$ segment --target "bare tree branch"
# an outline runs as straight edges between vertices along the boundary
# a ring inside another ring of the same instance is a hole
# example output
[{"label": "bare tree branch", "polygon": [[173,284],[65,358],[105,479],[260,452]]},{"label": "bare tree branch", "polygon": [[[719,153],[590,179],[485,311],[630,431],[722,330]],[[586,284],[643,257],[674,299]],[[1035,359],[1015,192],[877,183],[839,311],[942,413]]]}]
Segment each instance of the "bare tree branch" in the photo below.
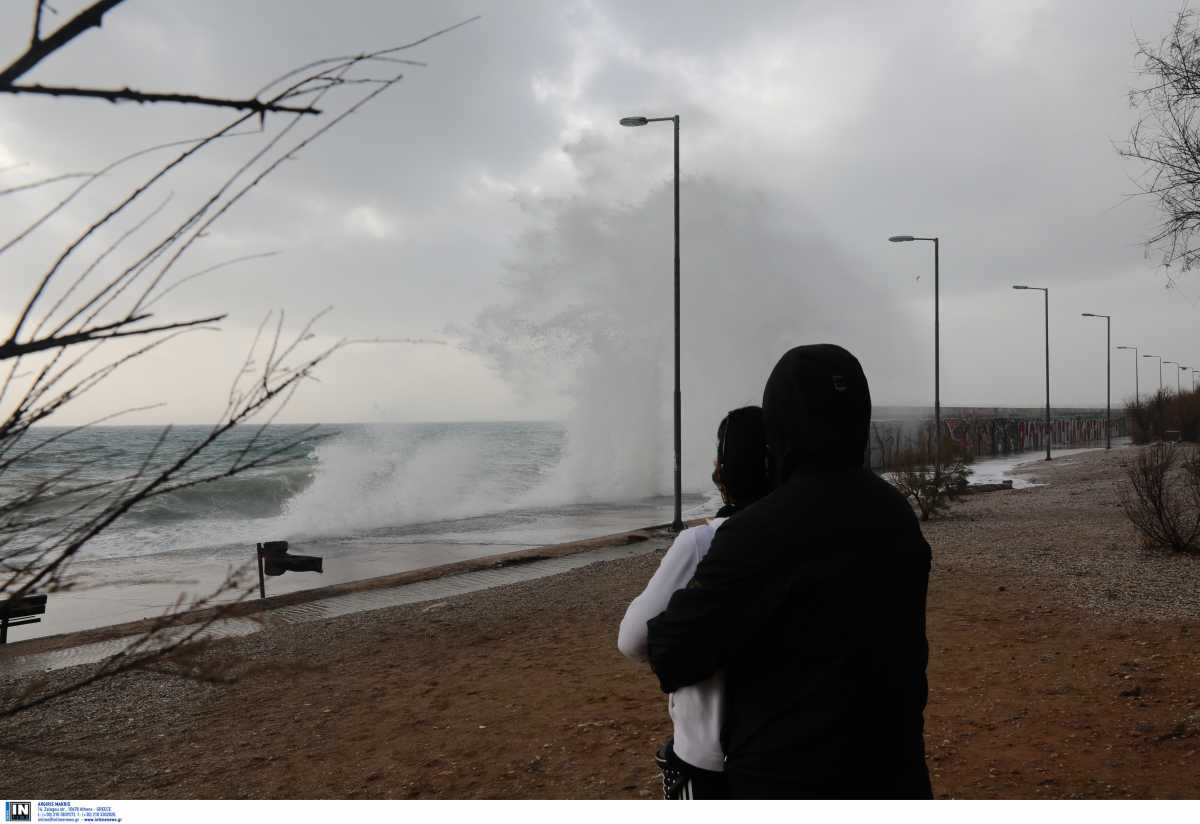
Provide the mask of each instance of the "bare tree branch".
[{"label": "bare tree branch", "polygon": [[34,189],[66,180],[92,177],[91,173],[68,173],[57,175],[41,180],[10,187],[6,189],[0,189],[0,196],[3,196]]},{"label": "bare tree branch", "polygon": [[110,173],[121,165],[149,154],[166,149],[187,145],[194,146],[210,139],[221,139],[246,136],[257,132],[231,132],[212,138],[197,138],[161,144],[136,151],[122,157],[96,172],[84,174],[85,181],[61,201],[12,238],[0,245],[0,255],[7,252],[18,243],[33,233],[52,217],[69,204],[95,181]]},{"label": "bare tree branch", "polygon": [[311,107],[296,107],[262,101],[254,98],[246,99],[219,98],[193,94],[152,92],[144,92],[127,87],[120,89],[101,89],[65,86],[29,85],[0,86],[0,92],[17,95],[40,95],[45,96],[102,99],[111,103],[132,102],[141,104],[154,103],[171,103],[243,110],[255,113],[287,113],[311,115],[319,115],[321,110]]},{"label": "bare tree branch", "polygon": [[112,329],[150,317],[150,315],[143,314],[109,324],[92,328],[78,333],[43,338],[23,343],[11,342],[0,345],[0,361],[49,349],[62,348],[82,343],[126,337],[159,333],[172,330],[196,327],[224,320],[227,315],[222,315],[135,329]]},{"label": "bare tree branch", "polygon": [[[25,52],[0,72],[0,91],[9,86],[45,59],[91,28],[100,28],[106,13],[121,4],[125,0],[97,0],[78,14],[48,37],[36,39]],[[37,20],[40,28],[41,2],[37,9]]]},{"label": "bare tree branch", "polygon": [[[1156,198],[1163,220],[1146,242],[1147,250],[1159,249],[1164,268],[1187,271],[1200,260],[1200,133],[1200,39],[1195,12],[1184,8],[1178,14],[1170,32],[1157,46],[1138,40],[1137,56],[1141,74],[1152,79],[1146,85],[1130,92],[1130,104],[1140,112],[1127,141],[1116,148],[1119,154],[1140,164],[1142,171],[1135,181],[1142,194]],[[1168,284],[1174,281],[1168,273]]]},{"label": "bare tree branch", "polygon": [[36,0],[33,36],[28,49],[0,73],[0,93],[44,95],[62,97],[102,99],[110,102],[167,103],[237,109],[259,114],[279,112],[313,115],[321,113],[313,107],[294,107],[255,98],[241,99],[172,92],[144,92],[127,87],[119,89],[101,89],[72,86],[50,86],[39,84],[18,84],[17,81],[48,57],[88,30],[102,25],[104,15],[124,0],[99,0],[86,8],[48,37],[41,38],[40,31],[44,0]]}]

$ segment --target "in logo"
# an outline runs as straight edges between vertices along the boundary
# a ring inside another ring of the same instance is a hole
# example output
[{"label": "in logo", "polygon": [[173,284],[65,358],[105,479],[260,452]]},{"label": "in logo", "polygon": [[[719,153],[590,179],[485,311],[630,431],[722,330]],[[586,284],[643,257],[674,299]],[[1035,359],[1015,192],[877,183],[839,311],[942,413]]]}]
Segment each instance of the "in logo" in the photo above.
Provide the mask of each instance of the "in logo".
[{"label": "in logo", "polygon": [[27,801],[7,801],[5,804],[5,822],[28,822],[32,821],[31,812],[31,802]]},{"label": "in logo", "polygon": [[838,392],[843,392],[847,391],[847,386],[842,375],[832,375],[832,381],[834,390]]}]

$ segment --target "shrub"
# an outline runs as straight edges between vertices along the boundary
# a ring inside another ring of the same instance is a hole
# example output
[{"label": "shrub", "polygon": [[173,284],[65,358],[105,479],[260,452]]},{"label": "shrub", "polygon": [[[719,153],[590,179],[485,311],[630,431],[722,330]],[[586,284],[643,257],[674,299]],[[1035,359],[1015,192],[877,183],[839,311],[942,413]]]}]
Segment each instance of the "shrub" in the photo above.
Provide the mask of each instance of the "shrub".
[{"label": "shrub", "polygon": [[1125,409],[1130,425],[1130,433],[1135,444],[1143,444],[1166,439],[1167,431],[1178,431],[1182,440],[1191,441],[1200,440],[1200,392],[1186,391],[1176,395],[1164,389],[1158,391],[1147,400],[1137,400],[1126,402]]},{"label": "shrub", "polygon": [[1156,392],[1148,400],[1136,399],[1126,405],[1126,412],[1129,418],[1132,438],[1135,444],[1145,444],[1154,441],[1163,440],[1165,432],[1169,427],[1168,422],[1171,397],[1167,390],[1163,389]]},{"label": "shrub", "polygon": [[1147,547],[1192,553],[1200,551],[1197,543],[1200,538],[1200,453],[1194,448],[1167,442],[1157,442],[1140,451],[1127,470],[1128,485],[1122,490],[1121,505],[1127,517],[1142,536]]},{"label": "shrub", "polygon": [[1168,406],[1168,417],[1169,429],[1176,430],[1181,433],[1181,438],[1186,441],[1196,442],[1200,437],[1200,393],[1188,391],[1173,397]]},{"label": "shrub", "polygon": [[926,521],[949,508],[950,503],[963,495],[967,487],[968,459],[954,442],[948,439],[943,442],[940,462],[936,467],[934,458],[926,449],[914,448],[899,450],[893,455],[892,469],[887,475],[896,488],[917,506],[922,521]]}]

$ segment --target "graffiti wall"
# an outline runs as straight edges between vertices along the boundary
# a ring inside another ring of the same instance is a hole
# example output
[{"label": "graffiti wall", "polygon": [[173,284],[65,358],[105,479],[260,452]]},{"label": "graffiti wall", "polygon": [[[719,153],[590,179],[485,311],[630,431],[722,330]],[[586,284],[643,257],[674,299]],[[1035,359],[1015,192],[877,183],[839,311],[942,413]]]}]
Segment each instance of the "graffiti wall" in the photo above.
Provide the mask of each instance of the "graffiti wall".
[{"label": "graffiti wall", "polygon": [[[960,409],[943,409],[942,422],[943,437],[951,441],[972,459],[1045,449],[1048,437],[1052,448],[1080,447],[1102,445],[1105,440],[1105,410],[1069,410],[1053,411],[1048,426],[1043,413],[1038,410]],[[873,419],[871,427],[870,464],[873,469],[887,469],[898,452],[914,449],[927,449],[933,438],[934,421],[931,416],[908,414]],[[1122,413],[1112,416],[1112,438],[1127,435],[1128,422]]]}]

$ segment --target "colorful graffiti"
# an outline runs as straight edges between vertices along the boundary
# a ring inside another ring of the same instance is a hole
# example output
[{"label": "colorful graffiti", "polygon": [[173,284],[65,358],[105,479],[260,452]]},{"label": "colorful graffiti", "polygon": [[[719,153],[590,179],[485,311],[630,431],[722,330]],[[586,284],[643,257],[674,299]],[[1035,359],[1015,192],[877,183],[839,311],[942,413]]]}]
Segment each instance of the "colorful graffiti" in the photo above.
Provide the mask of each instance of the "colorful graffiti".
[{"label": "colorful graffiti", "polygon": [[[969,458],[990,457],[1046,448],[1047,436],[1052,447],[1079,447],[1103,443],[1105,438],[1105,416],[1101,413],[1052,416],[1048,427],[1046,419],[1027,415],[996,415],[993,410],[980,410],[979,414],[967,410],[956,410],[956,414],[942,417],[943,436],[951,441]],[[933,436],[933,420],[921,419],[873,421],[871,427],[870,464],[873,469],[887,469],[897,453],[914,449],[926,449]],[[1128,423],[1124,415],[1115,415],[1112,421],[1112,437],[1126,436]]]}]

